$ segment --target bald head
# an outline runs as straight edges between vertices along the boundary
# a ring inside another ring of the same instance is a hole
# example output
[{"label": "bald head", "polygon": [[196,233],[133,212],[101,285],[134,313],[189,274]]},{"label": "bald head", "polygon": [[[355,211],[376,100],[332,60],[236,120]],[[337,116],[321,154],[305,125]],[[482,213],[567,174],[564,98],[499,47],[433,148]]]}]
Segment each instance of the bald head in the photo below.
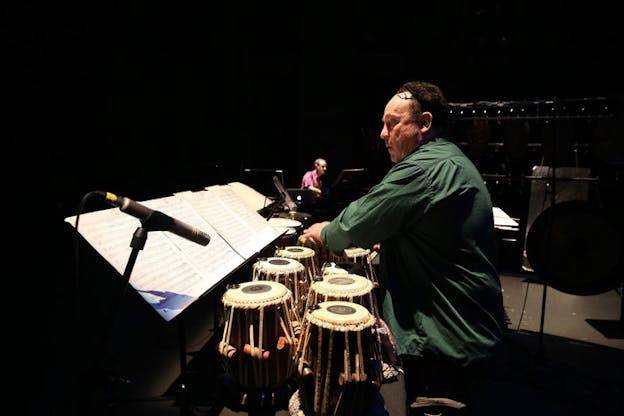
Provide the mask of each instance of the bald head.
[{"label": "bald head", "polygon": [[319,177],[325,174],[327,167],[327,163],[325,159],[321,158],[317,158],[314,162],[314,167]]}]

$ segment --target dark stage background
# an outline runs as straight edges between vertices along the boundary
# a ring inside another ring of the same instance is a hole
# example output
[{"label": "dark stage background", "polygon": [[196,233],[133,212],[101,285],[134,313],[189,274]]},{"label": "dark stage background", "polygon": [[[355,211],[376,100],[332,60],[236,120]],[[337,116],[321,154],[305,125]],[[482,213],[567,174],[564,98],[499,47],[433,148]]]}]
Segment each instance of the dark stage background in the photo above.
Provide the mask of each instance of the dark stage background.
[{"label": "dark stage background", "polygon": [[383,6],[360,4],[356,7],[289,5],[208,6],[143,3],[47,4],[22,8],[16,19],[20,27],[9,32],[21,77],[16,105],[26,116],[14,143],[38,163],[31,167],[50,183],[59,217],[75,212],[80,197],[90,190],[104,189],[140,200],[232,179],[244,168],[282,168],[288,186],[295,186],[317,156],[329,160],[328,183],[342,168],[367,167],[378,177],[390,166],[378,135],[384,104],[397,87],[406,80],[421,79],[440,84],[451,102],[581,98],[602,97],[622,99],[622,65],[617,57],[622,48],[621,23],[609,2],[597,1],[588,7],[530,0],[522,2],[493,1],[443,2],[385,2]]},{"label": "dark stage background", "polygon": [[[555,101],[602,97],[609,103],[609,110],[593,109],[600,117],[579,121],[564,127],[581,145],[583,162],[604,178],[605,195],[611,206],[619,206],[624,155],[622,143],[622,22],[613,2],[597,1],[573,6],[564,1],[461,1],[360,3],[347,5],[240,3],[106,2],[30,2],[6,9],[11,85],[18,88],[6,114],[17,125],[7,137],[5,159],[19,166],[4,176],[26,204],[30,219],[43,224],[19,235],[20,274],[31,275],[36,283],[33,299],[40,308],[33,308],[33,322],[24,328],[35,335],[34,351],[62,349],[57,340],[73,331],[65,323],[73,302],[73,239],[63,218],[77,213],[81,198],[92,190],[105,190],[140,201],[239,179],[243,169],[282,169],[287,187],[296,187],[317,156],[328,160],[327,184],[344,168],[366,168],[373,183],[391,166],[379,135],[384,104],[402,83],[416,78],[440,84],[450,102]],[[516,186],[495,190],[510,198],[499,202],[512,216],[526,216],[527,190]],[[527,154],[525,143],[542,140],[536,132],[521,140],[518,176],[525,174],[544,154]],[[494,143],[515,135],[499,123],[490,132]],[[470,135],[461,127],[452,139],[470,144]],[[479,164],[497,147],[487,146],[484,152],[473,154]],[[484,164],[483,174],[505,174],[499,168]],[[35,353],[32,360],[46,365],[48,358]],[[44,384],[58,386],[56,372]],[[91,203],[86,210],[107,208],[102,204]],[[58,357],[56,369],[64,367]]]}]

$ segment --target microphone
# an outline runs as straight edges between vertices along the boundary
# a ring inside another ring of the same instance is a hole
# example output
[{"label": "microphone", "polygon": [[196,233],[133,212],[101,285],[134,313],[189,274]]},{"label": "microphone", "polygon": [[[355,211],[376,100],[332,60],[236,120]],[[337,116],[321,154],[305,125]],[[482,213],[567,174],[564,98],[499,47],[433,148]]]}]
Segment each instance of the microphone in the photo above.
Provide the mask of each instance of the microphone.
[{"label": "microphone", "polygon": [[177,220],[159,211],[153,210],[126,197],[121,197],[111,193],[107,192],[98,191],[98,193],[104,195],[106,201],[112,205],[120,208],[121,211],[137,218],[142,222],[148,220],[155,231],[169,231],[179,236],[196,243],[205,246],[210,242],[210,236],[197,228]]}]

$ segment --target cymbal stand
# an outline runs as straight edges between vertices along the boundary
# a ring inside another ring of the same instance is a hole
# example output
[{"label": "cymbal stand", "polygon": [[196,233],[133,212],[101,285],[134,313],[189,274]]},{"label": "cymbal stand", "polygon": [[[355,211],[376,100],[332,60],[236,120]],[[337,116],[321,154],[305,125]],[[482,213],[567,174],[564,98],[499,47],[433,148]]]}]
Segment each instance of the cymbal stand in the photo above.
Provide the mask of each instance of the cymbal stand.
[{"label": "cymbal stand", "polygon": [[556,186],[557,180],[556,176],[557,162],[558,125],[554,123],[557,119],[557,114],[554,114],[553,141],[552,150],[551,172],[550,207],[547,219],[547,225],[546,252],[544,256],[547,266],[542,272],[547,274],[547,276],[542,276],[543,282],[540,322],[538,337],[538,344],[535,359],[536,363],[543,364],[544,360],[543,344],[544,332],[545,311],[546,307],[547,292],[550,276],[550,262],[549,260],[551,248],[552,229],[554,221],[556,198]]}]

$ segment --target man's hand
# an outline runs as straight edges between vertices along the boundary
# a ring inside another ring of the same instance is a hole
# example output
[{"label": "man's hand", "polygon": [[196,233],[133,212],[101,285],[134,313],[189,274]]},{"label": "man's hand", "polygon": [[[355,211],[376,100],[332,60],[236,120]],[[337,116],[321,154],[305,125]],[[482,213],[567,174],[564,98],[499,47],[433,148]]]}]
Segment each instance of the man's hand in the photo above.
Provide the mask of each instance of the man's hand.
[{"label": "man's hand", "polygon": [[329,221],[323,221],[325,222],[316,223],[312,224],[309,228],[303,230],[303,234],[301,236],[302,239],[308,238],[312,239],[318,243],[323,244],[325,243],[322,239],[321,234],[322,229],[329,224]]},{"label": "man's hand", "polygon": [[311,185],[306,188],[311,190],[318,196],[322,194],[322,190],[312,185]]}]

